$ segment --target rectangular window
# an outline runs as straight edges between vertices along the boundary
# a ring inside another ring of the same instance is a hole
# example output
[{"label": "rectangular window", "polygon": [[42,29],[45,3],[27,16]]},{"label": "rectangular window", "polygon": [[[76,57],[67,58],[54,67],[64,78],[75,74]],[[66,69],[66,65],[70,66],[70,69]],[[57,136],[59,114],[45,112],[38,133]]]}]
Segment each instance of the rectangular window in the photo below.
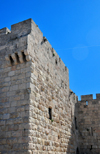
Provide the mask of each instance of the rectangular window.
[{"label": "rectangular window", "polygon": [[77,131],[77,118],[75,116],[75,128]]},{"label": "rectangular window", "polygon": [[48,109],[49,115],[49,119],[52,120],[52,108],[50,108]]}]

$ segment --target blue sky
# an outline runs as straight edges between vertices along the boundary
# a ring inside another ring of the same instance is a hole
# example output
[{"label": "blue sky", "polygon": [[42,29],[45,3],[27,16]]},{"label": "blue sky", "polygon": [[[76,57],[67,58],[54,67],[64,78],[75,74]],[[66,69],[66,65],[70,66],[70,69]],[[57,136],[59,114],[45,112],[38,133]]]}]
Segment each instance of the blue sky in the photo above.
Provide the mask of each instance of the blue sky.
[{"label": "blue sky", "polygon": [[43,33],[43,35],[47,37],[48,41],[50,42],[52,46],[57,52],[69,70],[70,88],[78,95],[80,100],[80,95],[93,94],[95,99],[95,94],[100,92],[100,0],[44,0],[28,0],[30,1],[24,0],[0,0],[0,28],[7,27],[11,30],[11,25],[27,19],[32,18],[39,27]]}]

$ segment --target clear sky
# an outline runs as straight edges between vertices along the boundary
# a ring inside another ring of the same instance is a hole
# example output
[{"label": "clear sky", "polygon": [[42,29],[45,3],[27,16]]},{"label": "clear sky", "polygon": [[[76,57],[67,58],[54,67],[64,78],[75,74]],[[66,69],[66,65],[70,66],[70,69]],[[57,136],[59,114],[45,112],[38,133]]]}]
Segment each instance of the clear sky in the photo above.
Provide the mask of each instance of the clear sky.
[{"label": "clear sky", "polygon": [[68,67],[69,71],[70,88],[78,95],[80,100],[80,95],[93,94],[95,99],[95,94],[100,92],[100,0],[0,0],[0,29],[6,27],[11,29],[11,25],[27,19],[32,18],[39,27],[48,40],[52,46],[56,51],[64,62],[67,67]]}]

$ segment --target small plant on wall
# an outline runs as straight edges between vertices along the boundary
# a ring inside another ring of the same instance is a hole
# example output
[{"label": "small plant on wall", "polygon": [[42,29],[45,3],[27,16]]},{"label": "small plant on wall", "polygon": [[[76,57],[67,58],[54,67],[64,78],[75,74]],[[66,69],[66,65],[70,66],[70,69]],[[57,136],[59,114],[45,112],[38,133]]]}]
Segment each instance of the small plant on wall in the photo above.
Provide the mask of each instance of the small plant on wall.
[{"label": "small plant on wall", "polygon": [[52,122],[55,120],[51,119],[51,123]]}]

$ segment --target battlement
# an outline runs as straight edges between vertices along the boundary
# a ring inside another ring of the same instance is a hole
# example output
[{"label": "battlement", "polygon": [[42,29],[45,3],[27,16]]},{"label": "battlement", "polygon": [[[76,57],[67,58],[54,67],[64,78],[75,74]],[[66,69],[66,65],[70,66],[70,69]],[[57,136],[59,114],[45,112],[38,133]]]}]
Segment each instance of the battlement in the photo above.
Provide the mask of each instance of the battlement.
[{"label": "battlement", "polygon": [[29,20],[25,20],[21,22],[11,25],[11,32],[7,27],[0,29],[0,35],[12,33],[10,34],[16,34],[16,37],[19,37],[27,35],[33,31],[35,30],[36,32],[36,28],[38,32],[42,34],[42,33],[38,27],[32,19],[27,19]]},{"label": "battlement", "polygon": [[[27,35],[27,34],[31,33],[32,25],[32,19],[29,19],[24,21],[11,25],[11,33],[16,34],[19,36]],[[34,24],[34,23],[33,22],[33,24]]]},{"label": "battlement", "polygon": [[81,95],[81,99],[82,101],[85,100],[83,101],[92,100],[93,99],[93,95],[91,94],[89,95]]},{"label": "battlement", "polygon": [[1,29],[0,30],[0,35],[2,35],[7,34],[12,32],[6,27]]},{"label": "battlement", "polygon": [[[28,34],[32,34],[34,38],[34,40],[36,39],[40,40],[38,41],[41,42],[43,38],[43,34],[42,33],[38,27],[32,19],[29,19],[24,21],[11,25],[11,32],[7,27],[5,28],[0,29],[0,46],[3,46],[8,43],[12,41],[16,41],[16,39],[20,39],[21,38],[30,35]],[[38,39],[37,37],[38,35]]]},{"label": "battlement", "polygon": [[96,99],[93,99],[93,94],[88,94],[90,95],[81,95],[81,101],[86,101],[93,100],[100,99],[100,94],[96,94]]},{"label": "battlement", "polygon": [[100,99],[100,94],[96,94],[96,99]]},{"label": "battlement", "polygon": [[[34,54],[38,53],[37,56],[39,60],[48,70],[51,68],[47,67],[48,63],[52,63],[55,68],[55,73],[57,74],[56,71],[59,70],[59,75],[62,75],[63,79],[62,79],[63,81],[66,80],[66,75],[68,79],[68,69],[60,58],[58,54],[56,52],[52,47],[48,40],[47,41],[46,37],[43,37],[43,33],[41,31],[32,19],[29,19],[24,21],[11,25],[11,32],[8,28],[4,28],[0,30],[0,57],[2,53],[4,56],[5,54],[6,65],[9,66],[16,65],[24,62],[22,53],[23,54],[26,56],[26,61],[29,61],[33,59],[34,62]],[[53,74],[54,72],[54,71],[52,72]]]}]

